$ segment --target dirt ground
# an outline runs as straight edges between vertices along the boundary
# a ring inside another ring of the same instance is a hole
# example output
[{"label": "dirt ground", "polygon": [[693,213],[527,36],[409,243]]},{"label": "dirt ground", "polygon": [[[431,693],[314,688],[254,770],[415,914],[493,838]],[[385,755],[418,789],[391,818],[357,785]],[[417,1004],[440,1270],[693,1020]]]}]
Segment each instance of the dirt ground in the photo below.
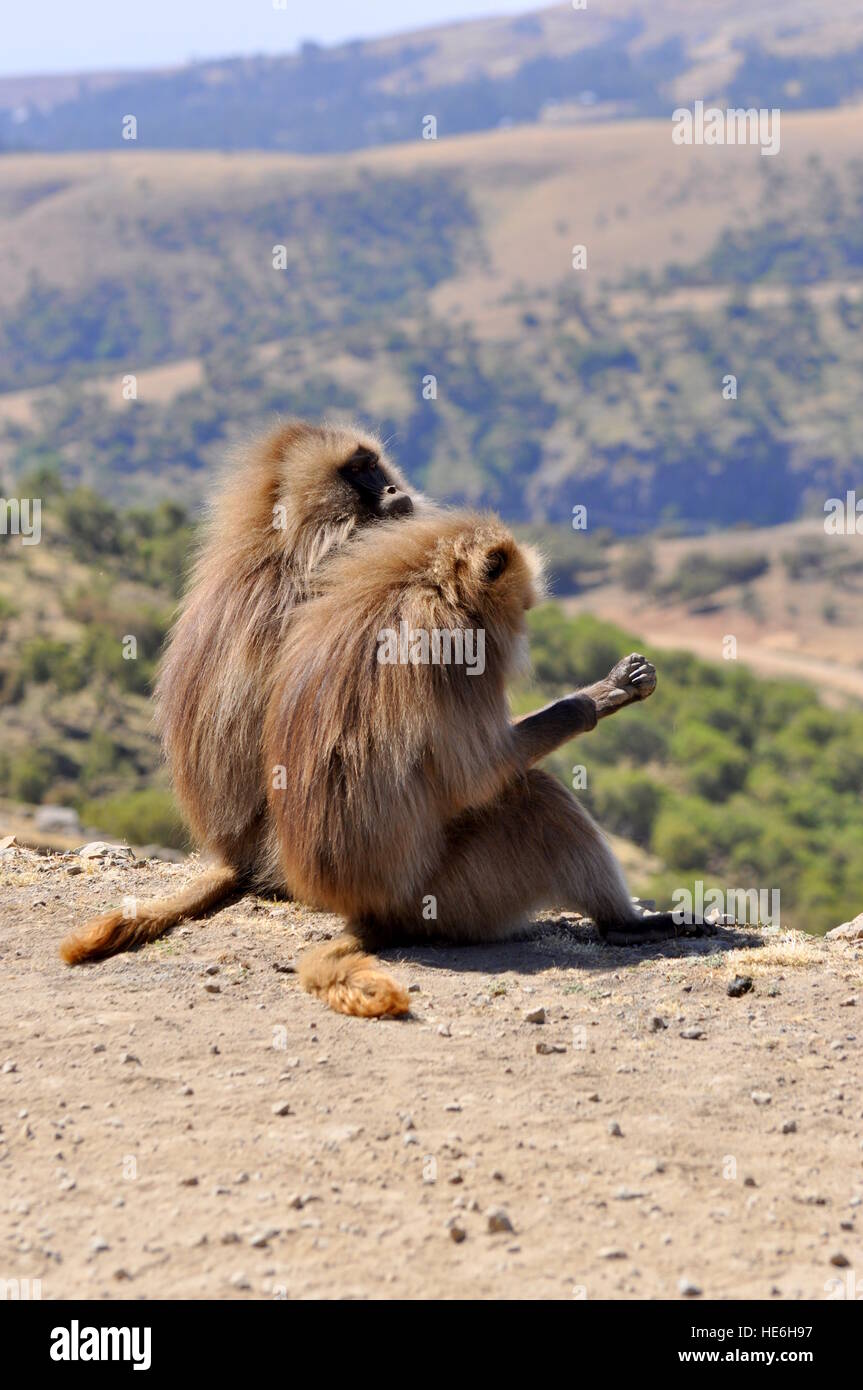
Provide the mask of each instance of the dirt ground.
[{"label": "dirt ground", "polygon": [[[0,1279],[41,1279],[43,1298],[698,1298],[823,1298],[863,1288],[863,1103],[860,1068],[863,947],[779,934],[724,930],[717,937],[641,949],[608,949],[574,919],[549,917],[530,940],[487,949],[415,949],[390,958],[393,973],[413,990],[414,1010],[406,1021],[368,1022],[337,1016],[300,990],[293,967],[304,946],[337,928],[335,920],[293,905],[248,899],[133,954],[74,971],[58,960],[57,943],[70,926],[128,896],[162,895],[195,874],[196,865],[49,857],[16,848],[0,852]],[[737,973],[753,978],[750,992],[730,998],[726,986]],[[543,1007],[545,1023],[525,1018]]]}]

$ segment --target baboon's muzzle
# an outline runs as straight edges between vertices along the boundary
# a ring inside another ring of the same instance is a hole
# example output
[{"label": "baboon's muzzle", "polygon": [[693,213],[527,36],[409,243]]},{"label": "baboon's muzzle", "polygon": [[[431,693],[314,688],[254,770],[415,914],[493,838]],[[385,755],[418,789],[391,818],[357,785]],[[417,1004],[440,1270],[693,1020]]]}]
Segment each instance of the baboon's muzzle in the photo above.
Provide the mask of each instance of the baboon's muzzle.
[{"label": "baboon's muzzle", "polygon": [[387,519],[411,515],[414,509],[411,497],[391,484],[384,491],[380,498],[379,509],[380,516]]}]

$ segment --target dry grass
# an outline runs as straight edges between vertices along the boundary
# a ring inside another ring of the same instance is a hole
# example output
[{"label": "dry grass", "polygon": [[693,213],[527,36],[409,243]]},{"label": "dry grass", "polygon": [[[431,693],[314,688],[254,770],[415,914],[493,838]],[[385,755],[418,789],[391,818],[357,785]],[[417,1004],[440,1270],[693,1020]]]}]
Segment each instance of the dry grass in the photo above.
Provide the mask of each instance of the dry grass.
[{"label": "dry grass", "polygon": [[798,931],[788,930],[774,937],[765,933],[763,945],[753,945],[735,949],[722,956],[722,964],[731,979],[736,974],[762,975],[774,972],[777,968],[800,969],[824,964],[827,959],[829,947],[825,945],[823,938],[817,938]]}]

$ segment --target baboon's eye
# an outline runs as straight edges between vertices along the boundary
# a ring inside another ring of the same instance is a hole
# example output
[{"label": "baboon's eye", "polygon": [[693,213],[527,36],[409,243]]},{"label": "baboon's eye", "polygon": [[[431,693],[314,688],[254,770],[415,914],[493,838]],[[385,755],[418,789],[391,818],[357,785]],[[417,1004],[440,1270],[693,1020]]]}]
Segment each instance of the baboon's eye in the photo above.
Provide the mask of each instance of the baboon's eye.
[{"label": "baboon's eye", "polygon": [[378,455],[372,450],[360,445],[356,449],[347,461],[347,465],[354,472],[361,470],[375,470],[378,465]]},{"label": "baboon's eye", "polygon": [[410,507],[410,500],[396,499],[397,487],[389,485],[389,479],[386,470],[380,463],[379,455],[371,449],[360,444],[338,470],[341,477],[345,479],[357,495],[358,500],[366,509],[373,508],[378,516],[384,516],[382,508],[386,499],[386,514],[401,515]]},{"label": "baboon's eye", "polygon": [[485,572],[486,579],[490,582],[495,581],[504,571],[507,565],[507,556],[505,552],[501,550],[495,550],[490,552],[486,558]]}]

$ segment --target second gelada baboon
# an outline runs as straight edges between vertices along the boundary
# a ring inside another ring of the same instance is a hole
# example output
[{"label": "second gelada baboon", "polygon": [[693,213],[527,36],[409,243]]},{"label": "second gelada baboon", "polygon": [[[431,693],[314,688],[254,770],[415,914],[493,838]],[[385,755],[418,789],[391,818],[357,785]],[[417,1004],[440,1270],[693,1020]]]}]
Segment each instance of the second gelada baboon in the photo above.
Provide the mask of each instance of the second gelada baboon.
[{"label": "second gelada baboon", "polygon": [[207,911],[243,886],[272,889],[283,887],[266,846],[266,792],[261,767],[260,743],[271,667],[298,605],[307,600],[317,575],[331,557],[370,526],[392,528],[414,511],[414,500],[378,438],[361,428],[291,420],[245,449],[230,466],[210,508],[191,579],[161,667],[156,693],[157,719],[174,790],[197,844],[215,863],[173,899],[135,903],[133,911],[114,911],[90,922],[63,941],[60,954],[70,964],[101,957],[154,938],[183,918]]}]

